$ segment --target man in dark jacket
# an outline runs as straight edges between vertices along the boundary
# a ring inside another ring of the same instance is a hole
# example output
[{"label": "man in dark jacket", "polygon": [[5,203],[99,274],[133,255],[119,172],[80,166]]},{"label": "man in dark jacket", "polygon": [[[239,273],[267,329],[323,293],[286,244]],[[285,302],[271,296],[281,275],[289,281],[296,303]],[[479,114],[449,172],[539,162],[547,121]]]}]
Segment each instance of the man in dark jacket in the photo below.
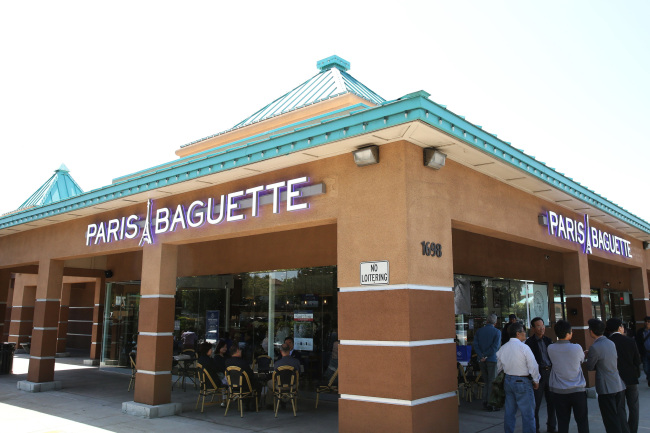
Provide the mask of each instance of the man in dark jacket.
[{"label": "man in dark jacket", "polygon": [[534,390],[535,398],[535,413],[536,431],[539,431],[539,411],[543,397],[545,398],[547,406],[547,432],[556,432],[556,415],[553,400],[549,386],[549,381],[552,365],[547,350],[548,346],[552,343],[551,339],[545,336],[545,325],[543,319],[539,317],[536,317],[531,320],[531,324],[534,334],[527,339],[525,343],[529,346],[538,364],[539,370],[541,376],[538,389]]},{"label": "man in dark jacket", "polygon": [[639,352],[643,363],[643,367],[646,375],[646,378],[648,382],[648,386],[650,386],[650,316],[646,316],[644,320],[645,322],[645,326],[639,329],[636,334],[636,341]]},{"label": "man in dark jacket", "polygon": [[[253,371],[250,366],[246,360],[242,358],[242,351],[238,344],[232,344],[230,351],[231,358],[226,359],[226,368],[231,366],[235,366],[240,367],[242,371],[246,372],[248,376],[251,383],[252,388],[258,392],[258,395],[261,390],[262,384],[258,382],[256,377]],[[253,403],[253,399],[250,399],[246,408],[246,409],[251,411]],[[244,391],[249,391],[248,387],[246,382],[244,380]]]},{"label": "man in dark jacket", "polygon": [[610,334],[609,338],[616,345],[617,357],[617,368],[620,376],[626,386],[625,393],[625,398],[629,412],[627,421],[631,433],[637,433],[639,421],[639,406],[638,377],[640,376],[641,360],[638,350],[634,341],[623,334],[624,328],[621,320],[617,318],[612,318],[606,321],[606,329]]}]

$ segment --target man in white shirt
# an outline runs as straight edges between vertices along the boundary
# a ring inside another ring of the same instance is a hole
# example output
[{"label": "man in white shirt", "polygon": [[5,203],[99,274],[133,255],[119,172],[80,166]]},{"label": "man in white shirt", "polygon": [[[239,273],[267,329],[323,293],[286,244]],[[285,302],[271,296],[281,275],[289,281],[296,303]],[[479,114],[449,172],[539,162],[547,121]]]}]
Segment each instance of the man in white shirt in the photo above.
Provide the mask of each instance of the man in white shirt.
[{"label": "man in white shirt", "polygon": [[506,395],[505,400],[504,433],[513,433],[515,429],[517,409],[521,411],[523,433],[536,433],[536,428],[534,412],[535,408],[534,390],[539,387],[540,375],[538,365],[531,350],[524,342],[527,336],[522,323],[512,323],[508,328],[510,338],[506,344],[501,347],[497,353],[497,370],[505,372],[504,390]]}]

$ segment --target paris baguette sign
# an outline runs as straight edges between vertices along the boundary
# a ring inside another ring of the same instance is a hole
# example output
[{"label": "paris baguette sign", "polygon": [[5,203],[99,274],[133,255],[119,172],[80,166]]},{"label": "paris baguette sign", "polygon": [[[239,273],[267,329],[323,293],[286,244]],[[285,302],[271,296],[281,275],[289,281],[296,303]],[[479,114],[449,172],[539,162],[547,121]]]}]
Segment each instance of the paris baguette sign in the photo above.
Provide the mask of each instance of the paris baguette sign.
[{"label": "paris baguette sign", "polygon": [[576,220],[548,210],[547,215],[548,231],[550,235],[576,243],[583,247],[583,252],[587,254],[592,254],[594,248],[628,258],[632,258],[630,243],[629,241],[589,225],[589,216],[585,214],[584,221]]},{"label": "paris baguette sign", "polygon": [[295,203],[296,199],[324,193],[324,184],[309,185],[309,177],[300,177],[265,185],[260,185],[250,188],[221,195],[219,203],[211,197],[206,200],[196,200],[187,206],[179,204],[175,207],[162,207],[155,210],[155,218],[153,218],[153,200],[148,200],[145,218],[135,214],[125,217],[89,224],[86,233],[86,246],[115,242],[140,237],[139,246],[154,243],[154,236],[175,231],[200,228],[206,224],[215,225],[245,220],[247,215],[241,211],[251,207],[250,216],[260,217],[259,206],[273,203],[273,214],[280,213],[281,201],[286,201],[286,210],[292,212],[310,208],[308,203]]}]

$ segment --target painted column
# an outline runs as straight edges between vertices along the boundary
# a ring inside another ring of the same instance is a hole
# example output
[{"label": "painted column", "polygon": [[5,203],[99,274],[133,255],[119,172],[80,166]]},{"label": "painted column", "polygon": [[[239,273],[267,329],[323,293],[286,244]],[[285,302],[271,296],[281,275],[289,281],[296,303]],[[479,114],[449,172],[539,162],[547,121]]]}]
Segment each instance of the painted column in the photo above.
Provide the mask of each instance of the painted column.
[{"label": "painted column", "polygon": [[630,280],[632,293],[634,300],[633,310],[637,329],[643,327],[645,323],[644,318],[650,314],[649,286],[648,281],[647,270],[643,268],[630,269]]},{"label": "painted column", "polygon": [[14,288],[8,341],[16,344],[16,349],[21,349],[21,343],[29,343],[32,335],[36,289],[36,279],[33,275],[21,274],[16,274]]},{"label": "painted column", "polygon": [[34,326],[32,336],[31,353],[27,381],[35,383],[52,382],[54,378],[54,371],[60,302],[63,279],[63,261],[44,259],[39,262],[39,267],[36,292],[36,299],[34,311]]},{"label": "painted column", "polygon": [[94,284],[94,306],[93,315],[92,338],[90,353],[90,359],[97,360],[101,360],[101,353],[103,329],[103,323],[104,307],[106,287],[105,278],[98,278]]},{"label": "painted column", "polygon": [[592,316],[592,306],[589,275],[588,260],[587,255],[580,252],[563,253],[563,263],[565,287],[565,294],[567,313],[567,320],[572,324],[573,334],[572,342],[577,343],[587,348],[593,343],[593,339],[589,335],[587,322]]},{"label": "painted column", "polygon": [[71,283],[66,283],[62,285],[59,316],[56,354],[64,354],[66,351],[67,334],[68,330],[69,307],[71,287]]},{"label": "painted column", "polygon": [[175,299],[177,271],[177,247],[172,245],[155,244],[144,246],[143,254],[138,344],[137,369],[134,398],[134,402],[149,405],[157,405],[171,403],[171,369],[173,353],[173,342]]},{"label": "painted column", "polygon": [[7,329],[5,327],[5,319],[7,316],[8,309],[7,306],[9,305],[8,300],[9,292],[11,281],[11,272],[8,270],[0,270],[0,337],[2,342],[7,341],[4,336],[7,332]]},{"label": "painted column", "polygon": [[[340,178],[339,191],[342,211],[337,220],[337,256],[339,295],[339,336],[341,340],[339,351],[339,431],[344,432],[372,431],[377,432],[458,432],[458,419],[454,317],[451,221],[444,204],[448,199],[445,188],[436,188],[435,183],[444,181],[444,170],[434,171],[422,166],[422,149],[407,142],[381,146],[380,164],[364,167],[355,166],[350,156],[350,166]],[[389,282],[381,285],[362,285],[360,279],[360,262],[389,261]],[[422,241],[434,243],[432,255],[423,254]]]}]

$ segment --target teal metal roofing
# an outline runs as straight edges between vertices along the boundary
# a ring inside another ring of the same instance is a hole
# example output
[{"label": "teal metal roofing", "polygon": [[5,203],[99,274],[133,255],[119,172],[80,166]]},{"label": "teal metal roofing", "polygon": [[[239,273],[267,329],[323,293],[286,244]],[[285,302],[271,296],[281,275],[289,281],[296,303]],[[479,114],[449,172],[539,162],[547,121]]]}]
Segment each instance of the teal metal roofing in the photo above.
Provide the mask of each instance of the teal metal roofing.
[{"label": "teal metal roofing", "polygon": [[70,175],[67,167],[63,163],[46,182],[17,209],[20,210],[27,209],[37,206],[41,206],[67,199],[71,197],[76,196],[83,193],[83,191]]},{"label": "teal metal roofing", "polygon": [[650,235],[650,224],[568,177],[523,152],[429,99],[429,93],[421,91],[412,93],[396,100],[387,102],[377,107],[365,108],[294,129],[286,133],[271,135],[214,152],[189,156],[159,168],[154,168],[132,175],[129,179],[57,202],[25,210],[0,217],[0,230],[46,217],[96,205],[112,200],[126,197],[162,187],[181,183],[186,181],[275,158],[345,139],[370,133],[394,126],[419,121],[437,129],[513,167],[525,171],[543,182]]},{"label": "teal metal roofing", "polygon": [[329,99],[349,93],[354,94],[376,105],[383,104],[385,100],[346,72],[351,64],[336,55],[316,62],[320,72],[291,91],[280,97],[229,129],[220,133],[191,142],[180,147],[186,147],[227,132],[237,129]]}]

